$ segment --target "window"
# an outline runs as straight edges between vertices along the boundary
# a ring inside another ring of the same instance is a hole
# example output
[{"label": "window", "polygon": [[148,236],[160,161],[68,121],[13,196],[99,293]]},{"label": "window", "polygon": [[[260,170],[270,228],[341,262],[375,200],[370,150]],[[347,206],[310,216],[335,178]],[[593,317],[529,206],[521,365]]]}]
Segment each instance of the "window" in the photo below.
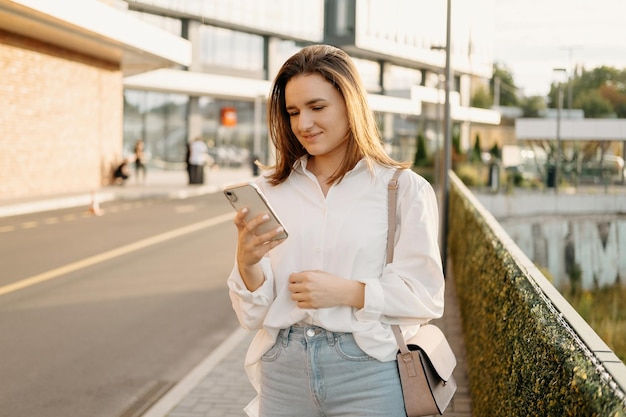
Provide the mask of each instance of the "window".
[{"label": "window", "polygon": [[227,29],[213,27],[204,25],[200,28],[201,45],[201,62],[203,68],[226,68],[255,73],[257,76],[262,75],[264,66],[263,57],[263,39],[261,36],[232,31]]}]

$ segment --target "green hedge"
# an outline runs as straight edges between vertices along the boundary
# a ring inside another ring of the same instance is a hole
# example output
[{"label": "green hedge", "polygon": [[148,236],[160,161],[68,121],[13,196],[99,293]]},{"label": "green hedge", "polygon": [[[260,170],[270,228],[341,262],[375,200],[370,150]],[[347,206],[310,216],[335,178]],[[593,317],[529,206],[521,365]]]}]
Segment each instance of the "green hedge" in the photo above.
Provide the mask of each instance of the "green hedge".
[{"label": "green hedge", "polygon": [[613,417],[626,416],[626,404],[621,390],[612,381],[610,386],[602,366],[594,366],[593,355],[587,350],[538,286],[503,243],[507,238],[497,234],[485,218],[483,209],[478,209],[475,200],[468,199],[469,192],[455,176],[449,194],[449,222],[448,247],[463,321],[473,415],[489,417],[498,416]]}]

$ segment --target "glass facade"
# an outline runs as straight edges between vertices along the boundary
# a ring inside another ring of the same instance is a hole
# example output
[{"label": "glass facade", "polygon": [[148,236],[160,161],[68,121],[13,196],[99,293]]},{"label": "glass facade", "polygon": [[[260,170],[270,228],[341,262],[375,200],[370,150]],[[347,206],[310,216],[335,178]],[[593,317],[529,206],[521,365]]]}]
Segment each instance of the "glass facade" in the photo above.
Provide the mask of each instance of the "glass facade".
[{"label": "glass facade", "polygon": [[124,95],[124,142],[123,146],[124,156],[132,155],[135,144],[137,140],[143,139],[149,164],[157,166],[168,166],[184,162],[185,148],[187,137],[187,110],[189,98],[184,95],[141,91],[125,90]]},{"label": "glass facade", "polygon": [[[251,102],[215,99],[208,97],[201,97],[199,101],[200,113],[202,117],[202,137],[209,147],[209,151],[216,164],[223,167],[238,167],[249,163],[255,148],[255,121],[255,103]],[[265,106],[259,110],[262,117],[260,124],[260,155],[253,155],[262,162],[267,164],[267,134],[265,114]],[[228,126],[223,123],[223,113],[225,109],[236,111],[236,126]]]},{"label": "glass facade", "polygon": [[381,93],[382,88],[381,85],[381,68],[380,63],[374,61],[356,58],[353,57],[352,59],[359,71],[359,73],[367,91],[370,93],[377,94]]},{"label": "glass facade", "polygon": [[422,74],[420,70],[391,65],[386,65],[384,73],[384,78],[385,94],[391,96],[409,98],[411,87],[413,86],[422,84]]},{"label": "glass facade", "polygon": [[201,52],[200,56],[202,72],[221,72],[231,74],[234,70],[253,78],[262,78],[264,74],[264,61],[263,52],[264,40],[261,36],[203,25],[200,26]]},{"label": "glass facade", "polygon": [[[324,2],[320,0],[297,4],[291,0],[275,0],[269,8],[269,0],[217,0],[209,2],[197,0],[142,0],[128,1],[129,5],[151,4],[172,11],[172,16],[182,12],[191,23],[183,26],[181,18],[134,12],[141,19],[180,36],[184,29],[194,43],[194,62],[190,68],[201,73],[256,79],[272,79],[287,58],[309,42],[320,42],[323,38]],[[174,168],[184,163],[186,142],[199,134],[205,140],[216,163],[221,166],[232,167],[249,163],[252,154],[266,164],[272,164],[266,122],[266,100],[229,100],[222,97],[201,96],[127,90],[125,94],[124,123],[124,152],[130,155],[137,139],[144,139],[151,164]],[[365,0],[358,14],[364,21],[356,38],[371,43],[365,48],[403,56],[397,45],[431,54],[437,61],[442,55],[430,50],[431,45],[440,44],[441,27],[415,28],[413,24],[406,24],[406,32],[399,32],[380,16],[392,11],[386,6],[379,10],[380,3]],[[368,92],[402,98],[411,98],[411,86],[421,85],[432,88],[444,88],[437,74],[423,69],[395,65],[385,61],[352,56]],[[414,156],[417,134],[422,131],[433,144],[441,134],[441,113],[437,118],[376,112],[376,119],[386,148],[393,158],[410,162]],[[230,127],[223,123],[222,114],[225,109],[236,113],[237,123]],[[428,16],[432,26],[444,9],[440,3]],[[452,84],[453,91],[459,91],[461,78],[456,74]],[[402,18],[424,20],[426,16],[416,13]],[[395,48],[388,48],[391,42]]]},{"label": "glass facade", "polygon": [[151,5],[189,15],[200,21],[216,21],[223,22],[223,26],[235,26],[243,28],[249,28],[249,32],[259,31],[281,35],[287,38],[293,38],[313,42],[321,42],[323,38],[323,26],[324,0],[294,1],[290,0],[152,0],[128,0],[129,6]]},{"label": "glass facade", "polygon": [[[166,168],[181,168],[185,160],[186,145],[188,137],[187,125],[189,96],[130,90],[126,90],[124,96],[124,157],[132,156],[135,143],[140,139],[144,140],[150,165]],[[237,167],[248,163],[255,147],[255,102],[224,100],[207,97],[199,97],[199,110],[202,121],[202,137],[209,147],[211,155],[217,165],[225,167]],[[261,116],[256,158],[268,163],[268,141],[265,117],[265,103],[259,111]],[[222,112],[226,109],[233,110],[236,114],[236,126],[226,126],[223,122]]]}]

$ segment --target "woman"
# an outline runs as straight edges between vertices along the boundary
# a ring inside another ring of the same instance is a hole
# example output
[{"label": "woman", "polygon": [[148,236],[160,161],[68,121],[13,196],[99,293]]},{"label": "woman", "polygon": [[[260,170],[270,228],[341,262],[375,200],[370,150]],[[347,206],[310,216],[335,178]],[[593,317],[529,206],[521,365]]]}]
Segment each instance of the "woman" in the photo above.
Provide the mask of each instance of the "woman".
[{"label": "woman", "polygon": [[202,137],[197,137],[189,146],[189,158],[190,184],[204,184],[204,172],[208,157],[208,148]]},{"label": "woman", "polygon": [[270,134],[276,147],[276,165],[256,181],[290,233],[284,241],[272,240],[281,230],[256,235],[255,228],[266,221],[263,215],[244,223],[245,209],[236,214],[234,222],[238,230],[236,264],[228,280],[233,307],[243,328],[258,330],[246,356],[246,368],[252,384],[260,395],[245,408],[249,416],[275,417],[284,416],[406,416],[395,357],[398,349],[390,325],[401,324],[406,337],[416,333],[420,324],[442,315],[444,287],[441,259],[437,243],[438,217],[436,198],[431,186],[421,177],[409,170],[401,173],[397,207],[398,224],[393,262],[385,266],[387,226],[387,185],[395,170],[405,166],[388,157],[382,146],[375,121],[367,103],[367,95],[353,63],[342,50],[329,46],[317,45],[304,48],[286,61],[275,79],[268,104],[268,119]]},{"label": "woman", "polygon": [[134,149],[135,161],[135,168],[136,182],[138,183],[141,175],[141,181],[145,184],[147,170],[146,166],[145,145],[143,140],[138,140],[135,145]]}]

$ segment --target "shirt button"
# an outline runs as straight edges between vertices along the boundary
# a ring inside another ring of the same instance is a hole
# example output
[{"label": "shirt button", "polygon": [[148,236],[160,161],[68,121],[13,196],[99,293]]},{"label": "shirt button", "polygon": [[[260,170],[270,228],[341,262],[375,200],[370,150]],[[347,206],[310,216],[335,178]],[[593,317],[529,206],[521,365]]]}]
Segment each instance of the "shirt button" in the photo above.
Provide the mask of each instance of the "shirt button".
[{"label": "shirt button", "polygon": [[314,252],[317,254],[319,254],[321,252],[320,248],[314,248]]},{"label": "shirt button", "polygon": [[310,328],[306,331],[306,335],[309,337],[311,337],[315,336],[315,330]]}]

